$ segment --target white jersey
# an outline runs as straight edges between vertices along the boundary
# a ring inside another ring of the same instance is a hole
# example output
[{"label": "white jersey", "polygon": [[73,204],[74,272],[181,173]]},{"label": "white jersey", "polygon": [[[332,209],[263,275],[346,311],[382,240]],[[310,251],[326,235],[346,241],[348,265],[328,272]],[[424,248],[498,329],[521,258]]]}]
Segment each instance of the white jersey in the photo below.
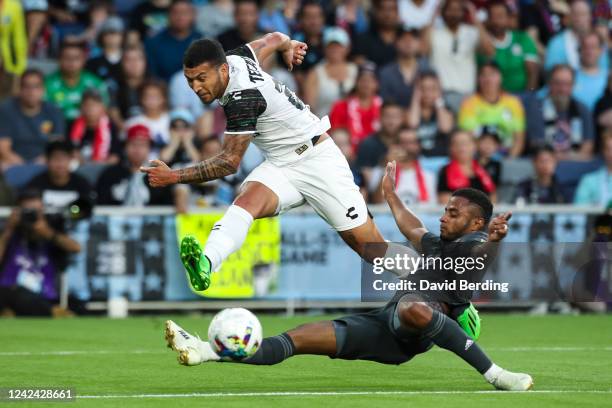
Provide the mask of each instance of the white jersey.
[{"label": "white jersey", "polygon": [[327,131],[330,127],[329,118],[320,119],[287,87],[262,70],[250,46],[245,45],[227,53],[227,60],[229,67],[229,82],[224,94],[220,99],[220,103],[223,107],[227,120],[226,134],[253,134],[253,143],[260,149],[267,160],[276,165],[289,164],[309,155],[312,150],[310,139]]}]

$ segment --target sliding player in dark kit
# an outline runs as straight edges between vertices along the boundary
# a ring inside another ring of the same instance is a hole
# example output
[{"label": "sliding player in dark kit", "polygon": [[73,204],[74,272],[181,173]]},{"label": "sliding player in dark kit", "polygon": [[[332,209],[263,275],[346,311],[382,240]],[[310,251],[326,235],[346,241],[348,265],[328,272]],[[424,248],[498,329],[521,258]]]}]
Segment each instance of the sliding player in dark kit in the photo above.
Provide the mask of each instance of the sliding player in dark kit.
[{"label": "sliding player in dark kit", "polygon": [[[480,322],[477,313],[470,303],[471,291],[448,291],[432,299],[431,295],[414,291],[398,291],[387,305],[367,313],[355,314],[329,321],[305,324],[274,337],[265,338],[257,352],[252,356],[237,363],[260,365],[275,365],[294,355],[303,354],[324,355],[332,358],[369,360],[389,364],[401,364],[430,349],[434,344],[455,353],[482,374],[487,382],[501,390],[526,391],[532,387],[534,380],[527,374],[510,372],[494,364],[475,341],[480,331]],[[419,252],[428,257],[478,257],[488,253],[507,234],[510,212],[491,219],[493,207],[487,196],[478,190],[466,189],[454,191],[440,220],[440,236],[427,231],[422,223],[402,202],[394,191],[395,163],[389,163],[383,183],[383,191],[400,230]],[[165,334],[168,345],[179,353],[179,363],[186,365],[195,365],[210,361],[222,361],[208,343],[190,335],[172,321],[167,321]],[[428,274],[443,272],[428,270]]]}]

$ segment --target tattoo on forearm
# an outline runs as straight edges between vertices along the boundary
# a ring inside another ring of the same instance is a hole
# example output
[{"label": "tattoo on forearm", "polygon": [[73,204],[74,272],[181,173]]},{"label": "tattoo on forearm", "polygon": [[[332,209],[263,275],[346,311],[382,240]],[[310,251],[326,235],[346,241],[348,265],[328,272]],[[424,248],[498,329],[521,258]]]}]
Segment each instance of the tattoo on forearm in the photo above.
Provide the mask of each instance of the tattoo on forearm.
[{"label": "tattoo on forearm", "polygon": [[200,162],[194,166],[184,168],[179,170],[179,183],[200,183],[224,177],[234,173],[235,169],[230,162],[221,155],[218,155],[206,161]]},{"label": "tattoo on forearm", "polygon": [[233,135],[231,136],[226,136],[221,153],[211,158],[201,162],[193,166],[182,169],[178,171],[179,183],[201,183],[230,175],[236,172],[239,162],[250,143],[252,135]]}]

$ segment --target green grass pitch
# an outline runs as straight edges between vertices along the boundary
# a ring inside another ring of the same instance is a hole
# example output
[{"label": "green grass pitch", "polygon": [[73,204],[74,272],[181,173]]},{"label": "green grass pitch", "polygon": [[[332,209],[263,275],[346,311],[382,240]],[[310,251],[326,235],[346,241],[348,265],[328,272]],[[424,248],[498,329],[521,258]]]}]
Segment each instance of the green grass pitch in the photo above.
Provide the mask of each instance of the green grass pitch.
[{"label": "green grass pitch", "polygon": [[[164,346],[162,325],[167,316],[137,317],[121,320],[94,318],[78,318],[62,320],[0,319],[0,387],[73,387],[78,397],[76,402],[47,403],[38,402],[0,403],[5,406],[112,407],[257,407],[261,406],[336,407],[485,407],[489,408],[518,407],[612,407],[612,316],[557,316],[529,317],[522,315],[499,315],[483,314],[483,333],[479,342],[498,365],[532,374],[535,381],[534,391],[525,394],[496,392],[473,370],[453,354],[436,348],[399,367],[360,361],[342,361],[316,356],[298,356],[274,367],[258,367],[225,363],[210,363],[195,367],[178,366],[175,354]],[[318,320],[322,317],[301,317],[289,318],[260,315],[265,335],[273,335],[307,321]],[[175,320],[188,330],[205,336],[210,317],[174,316]]]}]

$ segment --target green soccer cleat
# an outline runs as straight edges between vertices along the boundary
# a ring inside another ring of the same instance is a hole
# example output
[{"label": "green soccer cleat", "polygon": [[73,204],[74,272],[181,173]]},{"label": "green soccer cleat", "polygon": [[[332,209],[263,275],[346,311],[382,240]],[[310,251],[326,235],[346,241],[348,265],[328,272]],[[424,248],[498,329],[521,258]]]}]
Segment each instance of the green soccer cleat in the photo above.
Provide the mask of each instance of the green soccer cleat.
[{"label": "green soccer cleat", "polygon": [[186,270],[188,279],[192,288],[196,291],[204,291],[210,286],[211,272],[211,264],[207,257],[203,255],[203,252],[200,244],[196,238],[191,235],[187,235],[181,240],[180,253],[181,260]]}]

